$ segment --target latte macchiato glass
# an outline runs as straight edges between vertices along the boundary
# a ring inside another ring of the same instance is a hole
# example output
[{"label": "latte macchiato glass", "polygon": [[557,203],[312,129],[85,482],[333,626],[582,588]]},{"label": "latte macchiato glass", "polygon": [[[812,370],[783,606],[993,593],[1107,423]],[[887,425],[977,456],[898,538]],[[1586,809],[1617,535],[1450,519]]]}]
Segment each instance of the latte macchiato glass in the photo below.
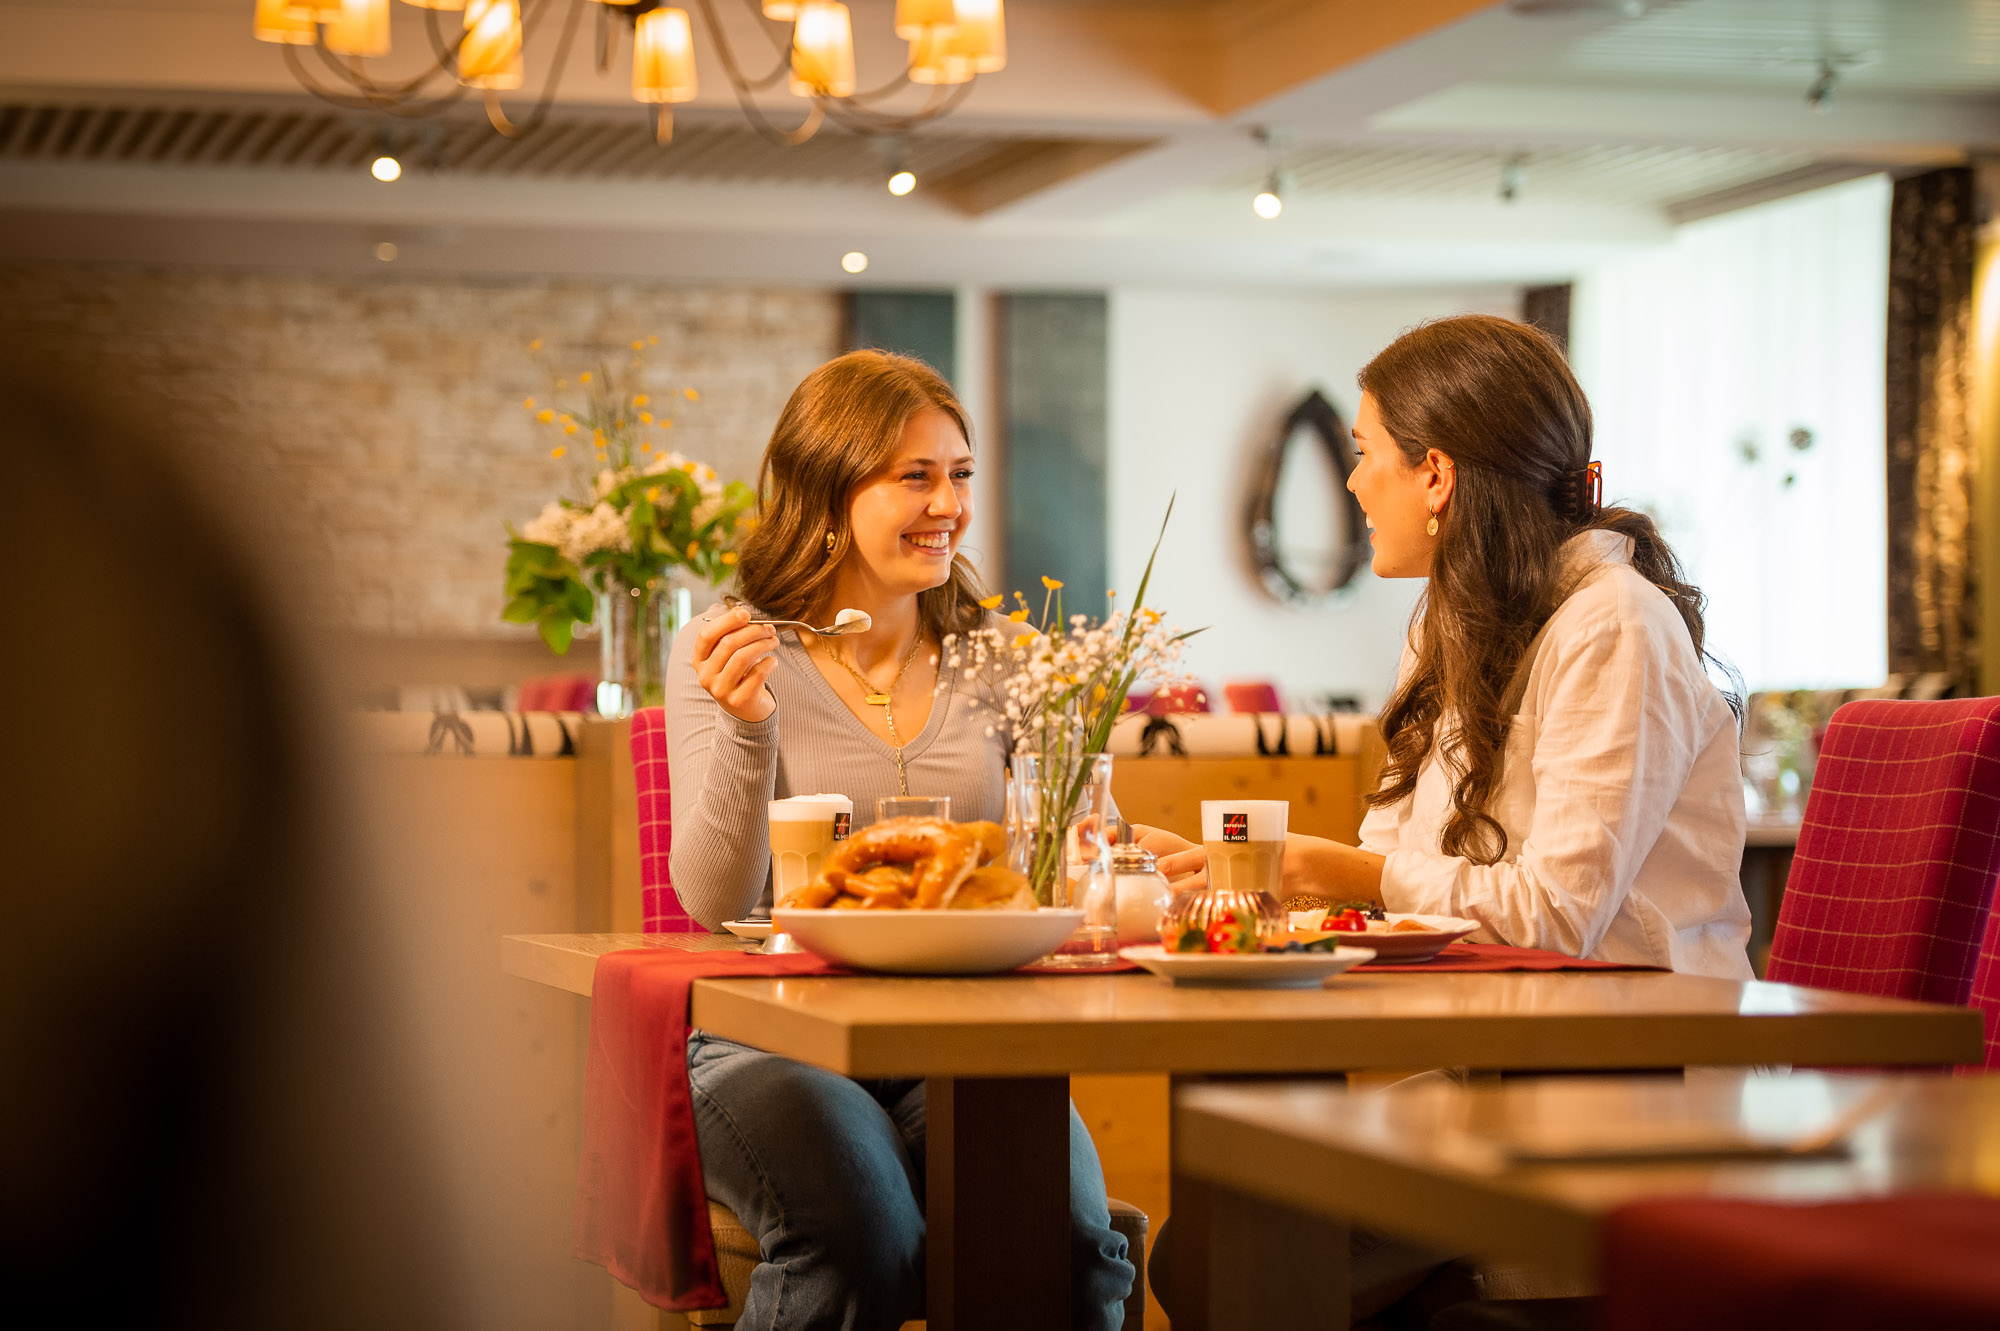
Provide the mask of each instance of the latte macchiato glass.
[{"label": "latte macchiato glass", "polygon": [[1201,802],[1202,830],[1209,885],[1215,888],[1268,895],[1275,904],[1280,898],[1288,809],[1286,801],[1252,800],[1207,800]]},{"label": "latte macchiato glass", "polygon": [[768,811],[773,872],[773,901],[782,902],[787,894],[817,878],[826,855],[837,842],[847,839],[852,823],[853,801],[841,795],[817,794],[770,801]]}]

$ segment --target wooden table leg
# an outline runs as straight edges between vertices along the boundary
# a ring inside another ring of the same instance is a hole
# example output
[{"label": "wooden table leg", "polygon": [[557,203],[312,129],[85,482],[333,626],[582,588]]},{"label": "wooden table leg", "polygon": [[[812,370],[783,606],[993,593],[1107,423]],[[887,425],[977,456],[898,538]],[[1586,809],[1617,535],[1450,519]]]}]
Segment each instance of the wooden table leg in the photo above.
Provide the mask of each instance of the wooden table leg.
[{"label": "wooden table leg", "polygon": [[1173,1235],[1171,1304],[1175,1331],[1251,1331],[1282,1326],[1290,1331],[1346,1331],[1349,1325],[1348,1229],[1344,1223],[1304,1214],[1175,1173],[1171,1178]]},{"label": "wooden table leg", "polygon": [[1069,1164],[1069,1102],[1067,1077],[1048,1078],[931,1078],[927,1080],[926,1179],[928,1325],[934,1331],[1007,1331],[1068,1325],[1070,1302]]}]

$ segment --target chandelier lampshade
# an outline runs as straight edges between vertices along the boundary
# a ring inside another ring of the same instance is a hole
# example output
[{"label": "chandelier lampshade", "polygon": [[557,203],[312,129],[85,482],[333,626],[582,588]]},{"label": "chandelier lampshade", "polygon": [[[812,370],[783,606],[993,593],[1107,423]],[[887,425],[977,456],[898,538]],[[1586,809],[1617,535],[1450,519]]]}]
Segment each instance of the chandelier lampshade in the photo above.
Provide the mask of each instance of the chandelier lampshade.
[{"label": "chandelier lampshade", "polygon": [[257,0],[252,32],[258,41],[298,45],[313,45],[318,39],[317,23],[313,18],[290,10],[289,0]]},{"label": "chandelier lampshade", "polygon": [[800,4],[794,30],[789,89],[797,95],[849,97],[855,90],[855,66],[850,16],[846,4],[807,0]]},{"label": "chandelier lampshade", "polygon": [[798,16],[798,12],[801,7],[801,0],[762,0],[761,11],[764,18],[782,22],[793,22]]},{"label": "chandelier lampshade", "polygon": [[929,85],[955,85],[971,81],[977,73],[971,58],[951,53],[952,28],[944,27],[932,29],[910,40],[909,77],[913,83]]},{"label": "chandelier lampshade", "polygon": [[334,22],[340,18],[345,7],[345,0],[287,0],[286,10],[294,16],[307,17],[316,22]]},{"label": "chandelier lampshade", "polygon": [[1003,0],[956,0],[954,26],[945,48],[946,54],[970,60],[978,73],[997,72],[1005,67],[1006,59]]},{"label": "chandelier lampshade", "polygon": [[913,40],[938,28],[950,28],[955,23],[954,0],[897,0],[894,31],[898,37]]},{"label": "chandelier lampshade", "polygon": [[519,88],[523,83],[522,28],[518,0],[468,0],[465,12],[465,33],[458,52],[458,76],[461,82],[473,88],[503,90]]},{"label": "chandelier lampshade", "polygon": [[328,50],[342,54],[364,57],[379,57],[387,54],[390,48],[390,19],[389,0],[345,0],[341,16],[325,26],[324,42]]},{"label": "chandelier lampshade", "polygon": [[633,96],[639,101],[653,103],[676,103],[694,100],[697,90],[690,21],[686,9],[664,7],[639,15],[636,26],[633,71]]},{"label": "chandelier lampshade", "polygon": [[446,11],[456,11],[464,9],[468,0],[403,0],[403,2],[418,8]]}]

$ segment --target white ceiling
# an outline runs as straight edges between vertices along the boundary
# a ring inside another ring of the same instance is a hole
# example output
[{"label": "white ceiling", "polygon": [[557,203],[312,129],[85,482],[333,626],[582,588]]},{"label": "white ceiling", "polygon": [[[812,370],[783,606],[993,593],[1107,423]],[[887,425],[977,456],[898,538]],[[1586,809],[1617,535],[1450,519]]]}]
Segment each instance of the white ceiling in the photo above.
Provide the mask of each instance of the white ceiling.
[{"label": "white ceiling", "polygon": [[[2000,148],[2000,0],[1680,0],[1627,20],[1607,10],[1532,19],[1485,0],[1153,0],[1016,0],[1008,6],[1010,68],[980,81],[961,110],[902,148],[923,185],[906,200],[885,194],[886,145],[829,132],[799,149],[773,148],[743,127],[707,33],[697,36],[703,96],[679,115],[675,143],[656,149],[619,66],[600,74],[584,51],[573,57],[547,129],[520,145],[493,136],[474,105],[415,131],[384,116],[340,111],[301,95],[276,48],[249,39],[250,0],[0,0],[0,258],[98,258],[368,269],[375,241],[398,238],[402,267],[859,284],[1249,283],[1336,287],[1552,281],[1666,234],[1676,219],[1875,168],[1911,169]],[[1279,128],[1293,195],[1278,222],[1254,219],[1247,199],[1275,160],[1250,134],[1260,124]],[[893,67],[888,0],[854,3],[864,84]],[[1823,115],[1804,105],[1822,50],[1841,59],[1841,82]],[[364,162],[391,141],[411,169],[392,187],[367,178]],[[398,70],[424,42],[418,11],[397,5]],[[739,0],[718,2],[738,43],[761,41]],[[874,260],[858,280],[837,270],[839,254],[858,247]],[[1501,171],[1521,161],[1519,197],[1499,198]],[[546,76],[547,51],[530,41],[530,89]],[[776,119],[798,115],[781,93],[767,101]]]}]

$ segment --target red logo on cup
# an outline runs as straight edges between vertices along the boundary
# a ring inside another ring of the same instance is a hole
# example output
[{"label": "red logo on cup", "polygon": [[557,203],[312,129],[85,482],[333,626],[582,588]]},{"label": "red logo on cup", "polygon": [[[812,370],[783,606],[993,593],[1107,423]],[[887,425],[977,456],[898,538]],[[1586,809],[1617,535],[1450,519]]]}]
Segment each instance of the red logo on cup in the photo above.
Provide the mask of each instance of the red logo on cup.
[{"label": "red logo on cup", "polygon": [[1224,813],[1223,818],[1223,840],[1227,842],[1245,842],[1249,841],[1247,813]]},{"label": "red logo on cup", "polygon": [[851,812],[836,812],[834,815],[833,838],[836,841],[847,840],[850,834],[851,820]]}]

